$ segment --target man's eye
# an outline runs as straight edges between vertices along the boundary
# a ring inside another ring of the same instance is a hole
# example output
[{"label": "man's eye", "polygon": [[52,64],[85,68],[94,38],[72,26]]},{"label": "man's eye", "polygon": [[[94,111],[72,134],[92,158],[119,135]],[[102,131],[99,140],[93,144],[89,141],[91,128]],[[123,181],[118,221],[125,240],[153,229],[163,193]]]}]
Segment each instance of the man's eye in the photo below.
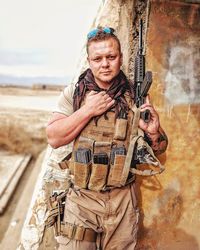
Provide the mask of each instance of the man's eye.
[{"label": "man's eye", "polygon": [[117,57],[115,56],[114,56],[110,55],[109,58],[111,60],[113,60]]},{"label": "man's eye", "polygon": [[97,62],[101,60],[101,58],[97,57],[99,58],[94,58],[93,60]]}]

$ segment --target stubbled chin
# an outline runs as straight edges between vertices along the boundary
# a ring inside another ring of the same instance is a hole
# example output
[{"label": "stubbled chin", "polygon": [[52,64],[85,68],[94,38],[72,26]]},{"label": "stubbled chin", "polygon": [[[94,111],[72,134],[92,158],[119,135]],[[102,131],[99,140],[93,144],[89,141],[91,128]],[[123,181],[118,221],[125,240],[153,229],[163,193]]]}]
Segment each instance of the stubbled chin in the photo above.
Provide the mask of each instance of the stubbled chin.
[{"label": "stubbled chin", "polygon": [[113,78],[113,76],[109,74],[110,75],[102,75],[100,79],[103,81],[108,82],[110,82]]},{"label": "stubbled chin", "polygon": [[111,77],[103,77],[96,79],[96,83],[100,86],[98,87],[107,88],[110,86],[112,79]]}]

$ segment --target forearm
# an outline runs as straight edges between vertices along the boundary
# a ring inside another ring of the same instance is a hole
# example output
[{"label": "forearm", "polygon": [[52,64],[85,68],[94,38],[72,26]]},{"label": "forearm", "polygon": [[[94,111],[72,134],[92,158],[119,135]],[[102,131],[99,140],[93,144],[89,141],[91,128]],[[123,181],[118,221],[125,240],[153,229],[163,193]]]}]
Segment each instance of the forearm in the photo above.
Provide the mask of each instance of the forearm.
[{"label": "forearm", "polygon": [[98,116],[104,113],[114,104],[115,100],[111,99],[109,95],[108,96],[104,90],[98,93],[94,91],[90,91],[86,96],[85,100],[85,104],[71,115],[67,117],[67,116],[58,113],[53,115],[53,117],[49,123],[46,130],[47,134],[48,142],[54,149],[67,144],[74,140],[79,134],[84,127],[85,127],[92,117]]},{"label": "forearm", "polygon": [[89,121],[91,119],[91,115],[86,110],[85,106],[82,106],[82,107],[71,115],[67,117],[68,116],[64,116],[59,119],[52,120],[48,125],[46,130],[47,132],[48,143],[54,148],[58,148],[59,147],[67,144],[74,140]]},{"label": "forearm", "polygon": [[168,144],[168,140],[167,136],[164,131],[160,126],[157,132],[152,134],[150,133],[145,133],[146,136],[149,143],[155,154],[156,155],[157,155],[161,154],[165,152]]}]

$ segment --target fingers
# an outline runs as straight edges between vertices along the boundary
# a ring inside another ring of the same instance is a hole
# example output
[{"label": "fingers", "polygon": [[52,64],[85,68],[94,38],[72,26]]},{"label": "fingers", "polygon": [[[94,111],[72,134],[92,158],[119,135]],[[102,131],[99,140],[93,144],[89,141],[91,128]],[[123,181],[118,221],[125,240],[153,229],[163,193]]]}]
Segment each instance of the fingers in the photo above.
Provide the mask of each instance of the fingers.
[{"label": "fingers", "polygon": [[106,108],[106,110],[110,108],[110,106],[111,108],[113,104],[114,106],[115,100],[110,98],[112,100],[108,101]]},{"label": "fingers", "polygon": [[145,99],[145,102],[142,106],[141,104],[141,109],[146,108],[148,106],[152,106],[152,104],[150,102],[150,97],[148,94]]},{"label": "fingers", "polygon": [[150,110],[150,112],[151,114],[155,112],[155,110],[153,106],[149,104],[146,103],[144,104],[140,107],[140,111],[143,112],[146,110]]},{"label": "fingers", "polygon": [[141,105],[140,109],[141,107],[140,111],[143,112],[146,110],[149,110],[151,114],[151,119],[156,120],[158,119],[158,115],[152,104],[150,103],[150,99],[148,95],[146,98],[146,103],[142,105]]},{"label": "fingers", "polygon": [[97,94],[97,92],[93,90],[91,90],[88,94],[88,96],[91,96]]},{"label": "fingers", "polygon": [[98,93],[97,96],[98,98],[100,95],[102,102],[109,103],[113,100],[112,99],[108,94],[107,95],[105,91],[102,91]]},{"label": "fingers", "polygon": [[99,108],[101,111],[101,113],[103,113],[114,105],[115,101],[115,100],[110,97],[110,96],[106,94],[104,95],[103,95],[99,104],[100,104],[99,107]]},{"label": "fingers", "polygon": [[154,107],[150,104],[144,103],[146,104],[144,104],[140,107],[141,111],[142,112],[147,109],[155,110],[154,109]]},{"label": "fingers", "polygon": [[105,96],[104,100],[107,102],[109,102],[113,100],[110,96],[106,95],[108,96]]},{"label": "fingers", "polygon": [[104,100],[107,104],[107,106],[108,108],[112,106],[115,102],[115,100],[111,98],[108,94],[105,93],[104,97],[103,95],[104,99]]},{"label": "fingers", "polygon": [[154,110],[155,110],[153,106],[150,101],[150,97],[151,96],[147,95],[145,101],[146,102],[142,105],[141,105],[140,109],[141,107],[141,111],[143,111],[147,109],[149,109],[153,111]]},{"label": "fingers", "polygon": [[146,107],[150,105],[151,107],[152,105],[150,101],[150,98],[149,93],[145,98],[145,102],[142,106],[141,104],[141,109]]},{"label": "fingers", "polygon": [[88,109],[92,110],[93,116],[99,115],[103,113],[113,106],[115,102],[115,100],[110,97],[105,91],[98,92],[94,91],[90,91],[87,96],[86,99],[85,104],[90,108]]},{"label": "fingers", "polygon": [[150,98],[149,94],[147,95],[145,100],[147,104],[150,104]]},{"label": "fingers", "polygon": [[111,107],[113,104],[114,106],[115,100],[111,98],[111,97],[106,94],[102,100],[102,107],[104,108],[104,112],[105,111]]},{"label": "fingers", "polygon": [[107,95],[105,91],[102,91],[97,94],[101,95],[103,95],[101,96]]}]

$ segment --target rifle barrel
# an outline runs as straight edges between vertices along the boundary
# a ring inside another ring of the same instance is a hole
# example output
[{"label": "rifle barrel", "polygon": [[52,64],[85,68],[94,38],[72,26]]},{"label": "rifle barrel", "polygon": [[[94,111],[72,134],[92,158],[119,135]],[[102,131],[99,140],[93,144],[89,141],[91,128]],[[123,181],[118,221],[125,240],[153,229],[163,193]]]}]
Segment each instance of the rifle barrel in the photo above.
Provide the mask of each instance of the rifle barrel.
[{"label": "rifle barrel", "polygon": [[139,28],[139,54],[141,55],[143,52],[142,35],[143,23],[142,19],[140,19]]}]

